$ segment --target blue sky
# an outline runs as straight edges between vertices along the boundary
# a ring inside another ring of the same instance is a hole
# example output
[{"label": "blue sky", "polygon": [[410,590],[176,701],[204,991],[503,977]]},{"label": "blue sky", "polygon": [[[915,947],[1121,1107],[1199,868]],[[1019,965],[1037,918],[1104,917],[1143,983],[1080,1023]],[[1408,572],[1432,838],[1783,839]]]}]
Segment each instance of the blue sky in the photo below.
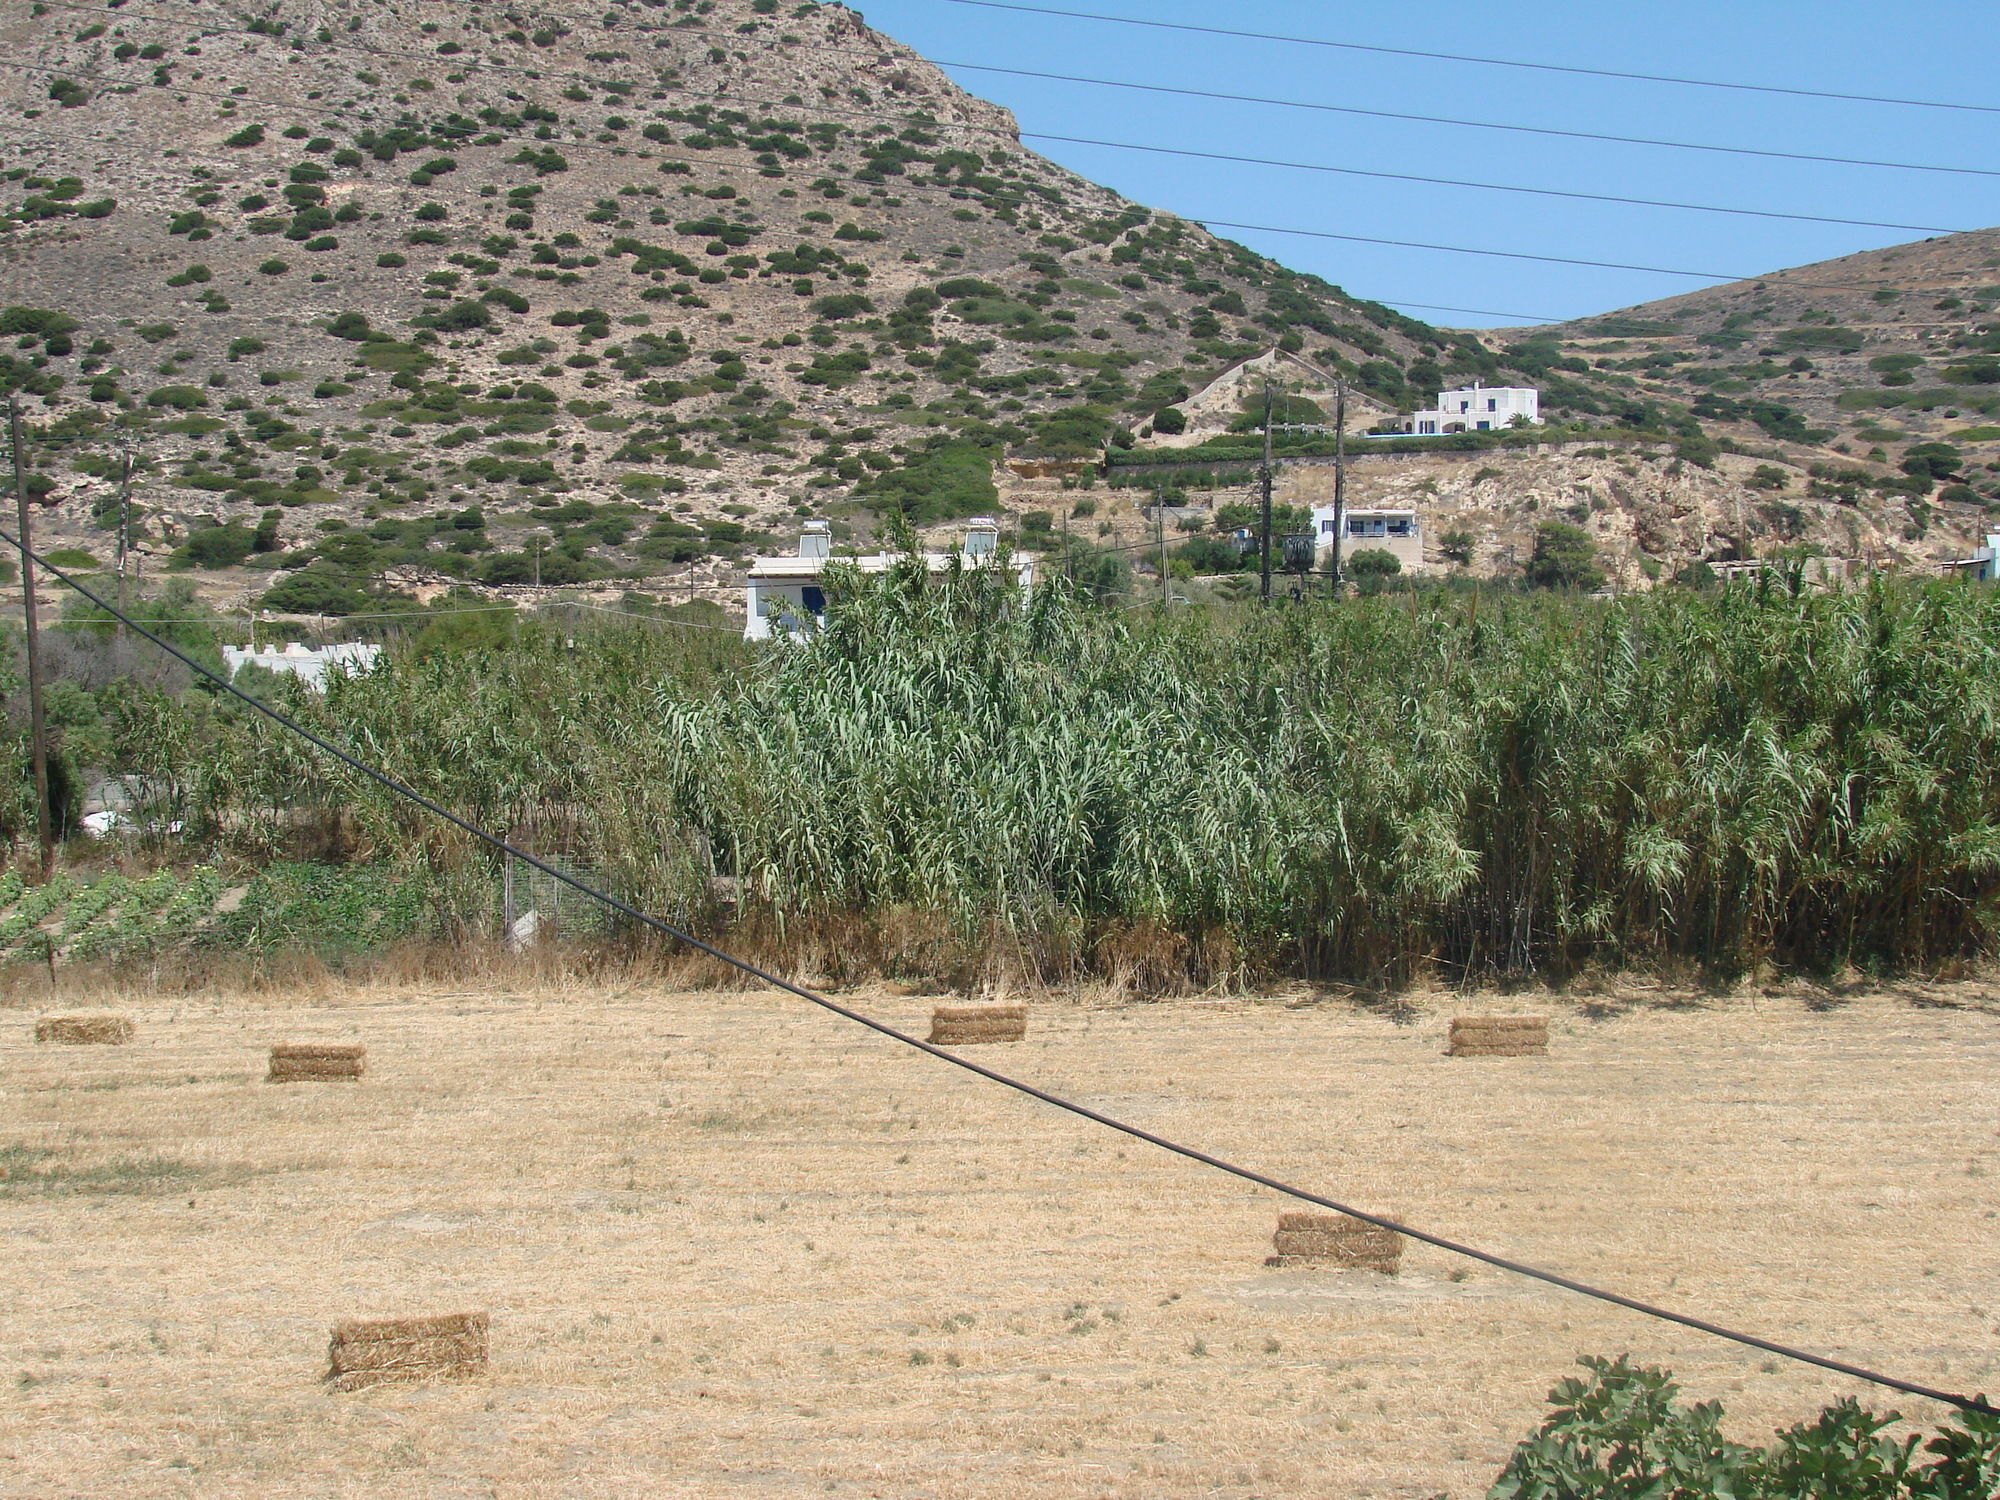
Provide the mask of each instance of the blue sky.
[{"label": "blue sky", "polygon": [[[1467,119],[1732,146],[2000,171],[2000,115],[1736,93],[1219,38],[977,8],[939,0],[867,0],[865,19],[934,59]],[[1656,5],[1550,0],[1535,6],[1366,5],[1329,0],[1024,0],[1059,8],[1389,46],[1792,87],[2000,106],[1992,65],[1996,18],[1992,0],[1948,0],[1898,7],[1843,0],[1683,0]],[[2000,225],[2000,179],[1784,161],[1551,138],[1140,93],[946,67],[965,88],[1014,109],[1025,131],[1526,186],[1959,229]],[[1146,205],[1200,218],[1748,276],[1923,237],[1923,232],[1738,217],[1325,175],[1031,140],[1028,145]],[[1564,318],[1609,310],[1714,284],[1691,277],[1573,267],[1231,230],[1221,231],[1291,265],[1446,326],[1507,325],[1519,314]],[[1418,303],[1491,310],[1507,317],[1426,311]]]}]

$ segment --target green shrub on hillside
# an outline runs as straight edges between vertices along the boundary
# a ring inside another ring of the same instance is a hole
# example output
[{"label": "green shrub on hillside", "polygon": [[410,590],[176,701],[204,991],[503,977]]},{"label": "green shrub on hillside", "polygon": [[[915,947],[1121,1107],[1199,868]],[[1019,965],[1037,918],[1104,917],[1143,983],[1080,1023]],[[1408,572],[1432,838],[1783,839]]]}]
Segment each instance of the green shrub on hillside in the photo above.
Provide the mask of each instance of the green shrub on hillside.
[{"label": "green shrub on hillside", "polygon": [[917,526],[996,510],[999,496],[992,476],[993,456],[989,451],[970,444],[947,442],[913,457],[902,466],[856,485],[855,495],[866,498],[879,510],[896,512]]},{"label": "green shrub on hillside", "polygon": [[1588,533],[1580,528],[1559,522],[1543,522],[1537,528],[1534,549],[1526,570],[1526,578],[1534,587],[1588,592],[1603,586],[1605,574],[1596,561],[1596,548]]}]

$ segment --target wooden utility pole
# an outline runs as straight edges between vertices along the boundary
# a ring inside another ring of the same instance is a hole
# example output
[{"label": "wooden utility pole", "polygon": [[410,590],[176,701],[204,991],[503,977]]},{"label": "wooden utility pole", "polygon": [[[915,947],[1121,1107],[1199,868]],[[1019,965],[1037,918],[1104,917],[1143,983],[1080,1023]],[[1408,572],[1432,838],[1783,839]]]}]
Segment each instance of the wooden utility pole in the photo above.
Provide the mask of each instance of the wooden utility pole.
[{"label": "wooden utility pole", "polygon": [[1336,439],[1334,539],[1330,563],[1331,592],[1334,598],[1339,598],[1343,590],[1343,559],[1346,499],[1346,454],[1345,450],[1346,388],[1343,380],[1336,383],[1336,414],[1335,419]]},{"label": "wooden utility pole", "polygon": [[54,833],[48,771],[46,727],[43,699],[36,584],[22,422],[18,394],[9,400],[9,424],[23,594],[33,767],[36,792],[40,857],[40,878],[46,881],[53,871]]},{"label": "wooden utility pole", "polygon": [[[118,612],[122,616],[128,613],[127,571],[130,535],[131,480],[133,465],[129,447],[121,447],[119,517],[116,550],[116,596]],[[116,629],[116,638],[121,649],[126,643],[126,628],[121,617]]]},{"label": "wooden utility pole", "polygon": [[1260,595],[1263,603],[1270,603],[1272,587],[1272,525],[1274,466],[1273,400],[1268,373],[1264,383],[1264,459],[1260,474],[1261,504]]},{"label": "wooden utility pole", "polygon": [[1156,491],[1155,519],[1159,561],[1161,605],[1164,612],[1171,605],[1171,591],[1167,547],[1164,529],[1164,498],[1162,493]]}]

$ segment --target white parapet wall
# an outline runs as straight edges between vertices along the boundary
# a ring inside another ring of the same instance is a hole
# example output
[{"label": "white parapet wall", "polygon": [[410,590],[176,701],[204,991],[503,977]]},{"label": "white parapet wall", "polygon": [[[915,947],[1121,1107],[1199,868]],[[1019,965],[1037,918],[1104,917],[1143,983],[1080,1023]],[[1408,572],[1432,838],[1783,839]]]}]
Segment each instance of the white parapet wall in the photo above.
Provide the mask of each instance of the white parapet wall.
[{"label": "white parapet wall", "polygon": [[261,648],[223,647],[224,659],[232,676],[244,666],[255,666],[267,671],[299,676],[317,687],[323,686],[329,672],[363,673],[371,670],[379,659],[382,647],[374,644],[342,643],[321,647],[308,647],[298,642],[289,642],[282,648],[272,645]]}]

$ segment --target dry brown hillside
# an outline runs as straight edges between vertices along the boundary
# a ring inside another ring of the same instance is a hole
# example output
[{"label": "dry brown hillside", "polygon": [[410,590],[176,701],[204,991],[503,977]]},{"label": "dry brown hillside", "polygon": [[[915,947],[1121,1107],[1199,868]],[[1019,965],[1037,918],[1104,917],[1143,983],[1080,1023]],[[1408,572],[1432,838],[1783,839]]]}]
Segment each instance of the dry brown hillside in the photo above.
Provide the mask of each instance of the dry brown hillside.
[{"label": "dry brown hillside", "polygon": [[197,541],[198,562],[247,565],[238,593],[261,591],[273,569],[300,573],[278,602],[350,607],[365,580],[526,579],[525,535],[545,535],[544,579],[708,575],[800,512],[863,522],[891,507],[929,523],[994,505],[989,465],[1002,455],[1076,457],[1279,338],[1355,369],[1376,360],[1390,376],[1446,337],[1087,183],[1021,148],[1011,120],[839,6],[723,0],[473,9],[344,0],[282,0],[257,12],[189,0],[135,11],[51,3],[0,22],[7,117],[0,300],[21,343],[4,376],[39,396],[60,450],[36,483],[61,497],[56,530],[101,553],[110,452],[127,441],[139,458],[152,550],[162,558],[217,520],[224,534]]},{"label": "dry brown hillside", "polygon": [[[1560,422],[1654,433],[1741,498],[1678,384],[1591,366],[1543,336],[1490,340],[1435,329],[1125,200],[1021,148],[1013,120],[841,6],[761,0],[639,0],[475,8],[349,0],[279,0],[252,10],[193,0],[137,8],[46,0],[0,20],[0,331],[0,384],[28,392],[47,544],[108,556],[119,453],[134,457],[146,567],[192,566],[217,597],[307,613],[352,611],[384,589],[428,597],[453,584],[585,583],[721,597],[740,557],[811,513],[857,539],[894,511],[933,528],[978,511],[1077,508],[1036,461],[1084,461],[1273,344],[1304,354],[1388,410],[1463,378],[1539,383]],[[1792,466],[1738,537],[1712,525],[1667,557],[1623,556],[1626,573],[1797,541],[1837,549],[1857,508],[1892,562],[1960,551],[1984,521],[1980,505],[1811,477],[1824,454],[1715,418]],[[1555,471],[1532,469],[1506,525],[1529,529]],[[1138,534],[1131,511],[1111,500],[1081,530],[1119,541]],[[1631,516],[1593,512],[1608,547],[1623,547]]]},{"label": "dry brown hillside", "polygon": [[1914,541],[1936,526],[1949,531],[1977,530],[2000,501],[2000,228],[1871,251],[1701,291],[1545,330],[1507,330],[1484,336],[1496,347],[1542,346],[1572,371],[1625,382],[1642,399],[1687,404],[1711,431],[1747,446],[1774,446],[1806,471],[1805,496],[1891,520],[1901,511]]}]

